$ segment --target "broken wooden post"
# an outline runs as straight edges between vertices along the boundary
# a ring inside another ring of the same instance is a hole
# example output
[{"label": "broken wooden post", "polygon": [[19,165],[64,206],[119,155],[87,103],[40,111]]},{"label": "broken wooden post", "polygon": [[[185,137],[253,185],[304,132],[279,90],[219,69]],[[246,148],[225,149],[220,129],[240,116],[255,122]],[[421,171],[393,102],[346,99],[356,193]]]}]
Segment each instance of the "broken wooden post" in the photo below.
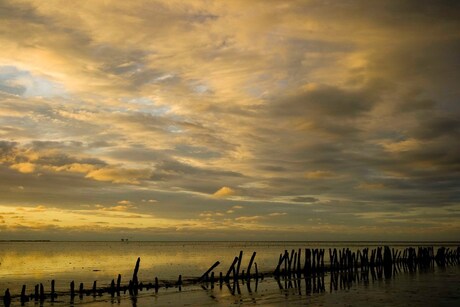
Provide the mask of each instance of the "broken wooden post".
[{"label": "broken wooden post", "polygon": [[23,285],[22,287],[20,299],[21,303],[25,303],[25,302],[29,301],[29,298],[26,293],[26,285]]},{"label": "broken wooden post", "polygon": [[92,292],[93,292],[93,296],[96,296],[97,292],[97,283],[96,279],[93,283]]},{"label": "broken wooden post", "polygon": [[280,254],[278,264],[274,272],[275,277],[276,276],[279,276],[280,272],[280,268],[283,260],[284,258],[282,254]]},{"label": "broken wooden post", "polygon": [[39,300],[39,286],[40,285],[36,284],[34,290],[34,300],[37,301]]},{"label": "broken wooden post", "polygon": [[83,283],[80,283],[79,288],[79,294],[80,300],[83,296],[84,292],[84,287]]},{"label": "broken wooden post", "polygon": [[247,279],[250,279],[251,277],[251,269],[254,259],[256,255],[256,252],[254,251],[251,257],[247,270]]},{"label": "broken wooden post", "polygon": [[110,293],[112,297],[114,296],[115,292],[115,282],[113,278],[110,285]]},{"label": "broken wooden post", "polygon": [[118,274],[117,281],[116,289],[117,293],[117,295],[120,295],[120,291],[121,279],[121,274]]},{"label": "broken wooden post", "polygon": [[235,264],[238,262],[238,257],[235,257],[233,262],[228,271],[225,277],[225,280],[228,281],[231,273],[233,272]]},{"label": "broken wooden post", "polygon": [[40,283],[40,301],[44,301],[45,299],[44,287],[42,283]]},{"label": "broken wooden post", "polygon": [[243,251],[240,251],[238,259],[238,263],[236,269],[236,277],[238,280],[239,271],[240,273],[240,268],[242,260],[243,255]]},{"label": "broken wooden post", "polygon": [[3,298],[4,305],[8,307],[10,306],[11,302],[11,297],[10,292],[8,287],[5,292],[5,294]]},{"label": "broken wooden post", "polygon": [[135,294],[137,294],[138,286],[139,282],[138,281],[138,276],[137,276],[139,268],[140,262],[140,257],[137,258],[139,259],[137,259],[133,274],[133,286]]},{"label": "broken wooden post", "polygon": [[70,286],[70,291],[71,299],[73,299],[75,295],[75,285],[74,281],[71,281]]},{"label": "broken wooden post", "polygon": [[217,267],[220,263],[221,262],[217,261],[198,279],[198,282],[202,281],[213,269]]},{"label": "broken wooden post", "polygon": [[55,280],[52,280],[51,283],[51,301],[53,302],[54,300],[57,296],[55,292]]}]

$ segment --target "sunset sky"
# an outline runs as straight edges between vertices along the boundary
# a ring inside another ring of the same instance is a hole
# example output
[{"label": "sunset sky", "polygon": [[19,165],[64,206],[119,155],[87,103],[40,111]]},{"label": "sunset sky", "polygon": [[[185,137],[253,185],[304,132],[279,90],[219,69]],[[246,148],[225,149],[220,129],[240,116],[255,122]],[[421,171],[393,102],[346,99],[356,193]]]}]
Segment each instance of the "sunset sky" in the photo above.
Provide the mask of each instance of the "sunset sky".
[{"label": "sunset sky", "polygon": [[391,0],[219,1],[0,1],[0,239],[97,240],[307,240],[458,240],[460,233],[460,1]]}]

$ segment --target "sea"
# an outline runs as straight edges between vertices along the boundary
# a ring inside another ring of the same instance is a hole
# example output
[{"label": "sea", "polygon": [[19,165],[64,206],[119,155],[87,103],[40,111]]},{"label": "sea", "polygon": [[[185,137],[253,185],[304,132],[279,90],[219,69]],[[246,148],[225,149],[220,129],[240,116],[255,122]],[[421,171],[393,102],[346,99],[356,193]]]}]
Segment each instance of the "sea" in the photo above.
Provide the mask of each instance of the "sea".
[{"label": "sea", "polygon": [[[273,272],[278,262],[279,256],[286,251],[310,248],[348,248],[354,251],[386,245],[399,250],[409,247],[428,246],[456,249],[460,242],[372,242],[368,241],[352,242],[315,242],[311,241],[299,242],[266,241],[260,242],[184,242],[155,242],[121,241],[111,242],[1,241],[0,246],[0,297],[8,287],[11,295],[18,295],[25,284],[28,293],[32,293],[35,285],[42,283],[48,292],[51,280],[55,280],[57,291],[68,291],[70,282],[74,281],[77,286],[82,282],[89,289],[96,280],[98,287],[108,286],[121,273],[123,285],[132,277],[137,258],[140,258],[139,281],[152,284],[156,277],[161,281],[177,281],[180,274],[184,280],[199,277],[218,260],[220,264],[213,270],[218,275],[220,271],[225,275],[236,256],[243,250],[242,269],[246,268],[253,252],[256,252],[255,262],[261,274]],[[451,306],[460,305],[460,265],[454,265],[446,268],[435,267],[428,272],[400,272],[391,280],[372,280],[367,283],[358,282],[345,284],[338,289],[332,287],[330,276],[325,278],[323,288],[317,291],[310,291],[308,296],[307,284],[282,284],[268,278],[260,282],[257,289],[242,286],[242,291],[229,288],[184,287],[180,290],[175,288],[167,290],[168,295],[143,293],[133,302],[132,298],[114,300],[106,297],[81,300],[81,304],[100,306],[98,305],[136,306],[151,305],[149,299],[154,299],[157,305],[226,305],[306,305],[304,298],[324,306],[344,303],[349,306],[384,306],[411,303],[416,306],[425,306],[428,301],[433,306]],[[329,259],[327,251],[325,257],[326,265]],[[32,306],[34,302],[28,302],[25,306]],[[412,297],[411,301],[406,301],[406,297]],[[60,303],[53,303],[54,307]]]}]

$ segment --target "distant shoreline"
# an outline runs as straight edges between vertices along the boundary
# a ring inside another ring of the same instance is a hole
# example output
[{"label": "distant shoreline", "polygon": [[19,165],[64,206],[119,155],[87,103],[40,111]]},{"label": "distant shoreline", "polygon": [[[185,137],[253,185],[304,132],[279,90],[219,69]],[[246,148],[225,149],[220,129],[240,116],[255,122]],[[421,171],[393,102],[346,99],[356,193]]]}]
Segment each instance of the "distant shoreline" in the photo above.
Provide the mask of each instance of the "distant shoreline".
[{"label": "distant shoreline", "polygon": [[0,240],[0,242],[51,242],[51,240]]}]

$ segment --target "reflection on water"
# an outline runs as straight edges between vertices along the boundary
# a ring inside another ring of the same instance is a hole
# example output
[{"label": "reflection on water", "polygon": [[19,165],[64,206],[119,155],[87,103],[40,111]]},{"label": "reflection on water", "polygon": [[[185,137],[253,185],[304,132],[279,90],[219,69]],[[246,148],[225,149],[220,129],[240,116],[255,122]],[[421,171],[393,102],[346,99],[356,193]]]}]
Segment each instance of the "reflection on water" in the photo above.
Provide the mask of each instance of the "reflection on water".
[{"label": "reflection on water", "polygon": [[[14,293],[20,293],[22,284],[26,284],[29,291],[42,282],[48,288],[52,279],[56,279],[56,291],[68,290],[70,282],[74,280],[76,285],[84,284],[85,289],[89,289],[96,279],[99,286],[108,286],[111,280],[116,278],[120,273],[122,277],[122,283],[126,283],[132,275],[134,265],[137,257],[142,257],[138,279],[151,284],[157,276],[161,280],[177,280],[180,273],[185,277],[198,277],[218,259],[221,263],[215,272],[225,271],[231,264],[235,256],[242,249],[244,253],[242,266],[246,267],[253,251],[257,251],[256,261],[261,272],[273,271],[277,264],[279,255],[286,249],[309,248],[349,247],[352,251],[381,244],[364,242],[251,242],[88,242],[0,242],[0,283],[2,292],[7,287]],[[330,290],[340,289],[356,281],[356,276],[332,275],[325,276],[326,280],[316,278],[304,281],[306,294],[310,288],[313,293],[325,288],[325,283],[330,286]],[[234,283],[225,285],[232,295],[237,295],[244,290],[249,295],[257,291],[259,283]],[[285,291],[301,291],[300,279],[291,279],[287,280],[278,280],[277,285]],[[397,248],[422,245],[419,243],[386,243]],[[381,279],[382,271],[370,272],[371,280]],[[359,276],[358,282],[366,281],[365,277]],[[439,246],[439,243],[426,243],[426,245]],[[210,290],[214,290],[214,285],[210,286]],[[133,297],[133,305],[137,298]],[[449,246],[444,242],[442,246]]]}]

